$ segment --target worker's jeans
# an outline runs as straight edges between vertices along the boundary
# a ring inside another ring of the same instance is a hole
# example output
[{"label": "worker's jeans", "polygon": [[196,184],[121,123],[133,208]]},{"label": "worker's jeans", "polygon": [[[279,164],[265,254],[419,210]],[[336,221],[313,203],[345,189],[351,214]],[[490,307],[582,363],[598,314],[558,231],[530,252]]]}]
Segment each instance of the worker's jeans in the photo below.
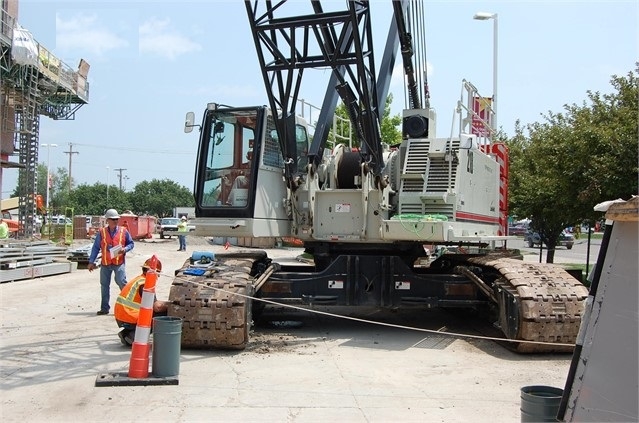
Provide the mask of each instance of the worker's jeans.
[{"label": "worker's jeans", "polygon": [[179,246],[180,250],[186,250],[186,236],[184,235],[178,235],[179,242]]},{"label": "worker's jeans", "polygon": [[126,284],[125,264],[124,263],[120,265],[113,265],[101,266],[100,271],[101,297],[101,310],[105,311],[109,311],[110,307],[109,303],[110,301],[110,288],[111,274],[114,273],[114,278],[116,283],[121,290]]}]

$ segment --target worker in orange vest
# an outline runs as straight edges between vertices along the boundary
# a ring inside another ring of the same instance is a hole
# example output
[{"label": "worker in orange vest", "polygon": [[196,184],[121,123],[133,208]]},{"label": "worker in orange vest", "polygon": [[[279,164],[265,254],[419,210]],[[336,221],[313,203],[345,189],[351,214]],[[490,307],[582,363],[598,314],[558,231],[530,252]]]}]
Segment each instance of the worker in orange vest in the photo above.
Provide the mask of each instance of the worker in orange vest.
[{"label": "worker in orange vest", "polygon": [[101,287],[101,305],[97,315],[105,315],[109,313],[110,305],[110,290],[111,274],[114,273],[114,279],[120,290],[127,284],[125,269],[125,255],[134,248],[134,243],[128,230],[124,227],[118,225],[119,217],[119,213],[114,209],[108,209],[105,214],[107,226],[100,229],[96,235],[89,259],[88,269],[91,273],[96,267],[95,262],[99,253],[101,253],[100,283]]},{"label": "worker in orange vest", "polygon": [[[115,303],[114,312],[116,322],[121,329],[118,335],[122,343],[125,345],[131,346],[134,340],[135,331],[139,315],[141,300],[147,272],[150,267],[151,260],[149,257],[142,266],[142,274],[136,277],[126,284],[120,293]],[[169,302],[154,300],[153,309],[153,316],[166,316],[168,308]],[[157,260],[156,272],[160,273],[162,269],[161,261]]]}]

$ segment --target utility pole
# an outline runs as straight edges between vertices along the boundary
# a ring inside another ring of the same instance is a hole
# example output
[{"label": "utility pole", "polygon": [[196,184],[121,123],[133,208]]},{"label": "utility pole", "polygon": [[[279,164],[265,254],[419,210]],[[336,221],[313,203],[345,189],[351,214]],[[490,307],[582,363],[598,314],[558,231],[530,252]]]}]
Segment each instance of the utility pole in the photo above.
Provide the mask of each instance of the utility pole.
[{"label": "utility pole", "polygon": [[47,173],[46,196],[46,213],[48,214],[50,213],[49,209],[50,199],[51,177],[50,166],[50,148],[53,147],[58,147],[58,145],[56,144],[41,144],[42,147],[47,147]]},{"label": "utility pole", "polygon": [[110,166],[106,166],[107,174],[106,194],[106,208],[105,210],[109,208],[109,180],[110,170]]},{"label": "utility pole", "polygon": [[69,151],[64,151],[64,153],[69,155],[69,161],[68,170],[69,168],[68,175],[68,188],[69,194],[70,196],[72,185],[72,158],[73,154],[79,154],[79,152],[75,151],[73,151],[73,144],[69,142]]},{"label": "utility pole", "polygon": [[118,168],[116,169],[114,169],[114,171],[119,172],[119,189],[122,190],[122,179],[123,177],[122,172],[128,169]]}]

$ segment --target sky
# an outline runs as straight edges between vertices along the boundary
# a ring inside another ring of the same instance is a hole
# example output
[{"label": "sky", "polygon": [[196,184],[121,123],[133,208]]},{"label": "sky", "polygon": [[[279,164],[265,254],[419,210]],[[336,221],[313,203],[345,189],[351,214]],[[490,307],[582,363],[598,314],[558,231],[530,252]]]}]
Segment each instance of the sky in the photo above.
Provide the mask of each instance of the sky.
[{"label": "sky", "polygon": [[[214,102],[235,106],[264,105],[268,102],[243,1],[236,0],[146,1],[91,1],[21,0],[18,21],[42,45],[75,70],[81,58],[90,64],[88,79],[90,86],[89,103],[77,110],[74,120],[58,121],[42,116],[40,123],[40,144],[55,144],[59,147],[40,147],[38,162],[68,170],[70,142],[73,146],[72,175],[75,184],[107,183],[116,186],[129,190],[142,180],[169,179],[192,190],[197,149],[197,132],[183,133],[185,113],[194,110],[198,122],[207,103]],[[543,121],[543,114],[562,111],[564,105],[587,101],[587,91],[612,92],[611,75],[625,75],[634,69],[639,56],[639,1],[432,1],[424,0],[428,73],[431,102],[437,113],[437,137],[450,136],[455,108],[465,79],[477,87],[481,95],[491,97],[493,89],[494,20],[473,20],[476,12],[498,13],[497,117],[499,128],[512,136],[517,119],[523,124]],[[372,0],[371,10],[376,56],[379,64],[392,11],[389,0]],[[321,106],[325,86],[311,78],[303,84],[300,97],[314,105]],[[401,114],[404,104],[401,69],[394,72],[391,90],[394,96],[391,114]],[[16,186],[18,170],[4,169],[1,198],[8,198]],[[345,9],[344,0],[323,0],[326,9]]]}]

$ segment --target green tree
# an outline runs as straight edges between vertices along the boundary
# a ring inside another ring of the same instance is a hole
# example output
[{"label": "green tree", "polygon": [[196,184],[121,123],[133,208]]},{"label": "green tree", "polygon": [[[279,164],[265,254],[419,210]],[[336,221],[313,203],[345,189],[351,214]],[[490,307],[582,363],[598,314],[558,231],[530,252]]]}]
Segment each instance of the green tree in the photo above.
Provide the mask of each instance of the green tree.
[{"label": "green tree", "polygon": [[106,184],[96,182],[94,185],[82,184],[72,190],[67,207],[73,207],[75,215],[103,215],[108,208],[114,208],[120,212],[131,209],[130,195],[114,185],[109,185],[108,194],[108,204],[107,201],[107,188]]},{"label": "green tree", "polygon": [[50,189],[50,206],[52,207],[61,208],[69,205],[69,191],[68,187],[69,181],[68,170],[60,166],[55,172],[51,171],[52,186]]},{"label": "green tree", "polygon": [[573,222],[577,216],[574,201],[566,193],[571,182],[565,175],[571,167],[565,159],[567,146],[562,140],[569,134],[569,128],[545,123],[535,123],[528,126],[529,136],[526,138],[520,127],[516,128],[515,138],[520,149],[511,148],[511,155],[509,196],[511,210],[515,215],[532,219],[531,228],[537,231],[548,248],[547,262],[552,263],[557,240],[562,230]]},{"label": "green tree", "polygon": [[174,207],[194,207],[195,203],[193,195],[189,189],[176,183],[168,179],[160,180],[154,179],[150,181],[144,181],[136,185],[129,194],[133,211],[138,214],[145,214],[154,215],[161,217],[172,216]]},{"label": "green tree", "polygon": [[[402,139],[402,133],[398,128],[401,124],[402,120],[399,114],[391,116],[391,106],[393,99],[393,95],[389,94],[386,99],[385,106],[382,115],[380,128],[381,140],[389,145],[393,145],[401,143]],[[346,107],[343,103],[340,103],[335,110],[335,116],[338,117],[336,127],[337,142],[347,143],[349,139],[352,140],[352,147],[359,147],[360,143],[354,130],[352,131]],[[333,128],[329,133],[329,139],[333,139]]]},{"label": "green tree", "polygon": [[382,141],[390,145],[400,144],[402,140],[402,134],[401,129],[398,129],[403,121],[399,114],[391,116],[391,106],[393,99],[393,95],[389,94],[386,101],[381,121],[380,129]]},{"label": "green tree", "polygon": [[96,182],[94,185],[82,184],[73,189],[70,198],[70,205],[74,208],[74,212],[79,215],[85,214],[88,215],[103,215],[105,208],[106,185]]},{"label": "green tree", "polygon": [[[359,141],[351,125],[345,105],[340,102],[337,106],[334,115],[334,125],[329,132],[328,139],[329,147],[333,147],[334,145],[339,143],[346,144],[352,147],[359,147]],[[333,146],[329,144],[333,142]]]},{"label": "green tree", "polygon": [[545,122],[528,124],[525,131],[517,121],[514,137],[508,141],[510,152],[510,176],[509,187],[510,209],[516,216],[532,218],[532,228],[538,231],[548,250],[546,261],[550,263],[554,262],[554,251],[559,234],[566,227],[599,217],[593,210],[594,205],[603,201],[619,198],[627,199],[638,192],[637,152],[639,148],[639,136],[637,125],[639,89],[638,82],[639,66],[634,74],[630,73],[625,77],[612,76],[611,83],[616,91],[606,95],[588,92],[590,104],[564,106],[565,113],[549,113],[544,116]]},{"label": "green tree", "polygon": [[639,62],[634,73],[630,72],[625,76],[612,75],[611,84],[616,91],[609,94],[588,91],[588,97],[591,104],[573,105],[567,107],[567,119],[573,131],[572,137],[567,140],[571,143],[569,148],[576,160],[570,177],[576,190],[572,193],[580,206],[584,208],[583,219],[594,220],[598,215],[592,209],[593,205],[603,201],[620,198],[629,199],[631,195],[638,195],[638,178],[637,153],[639,149],[639,133],[637,123],[639,115]]},{"label": "green tree", "polygon": [[[72,189],[70,195],[68,189],[68,175],[66,169],[60,167],[56,174],[52,174],[53,187],[50,191],[51,200],[50,204],[51,214],[65,214],[66,208],[73,208],[74,214],[79,215],[103,215],[108,208],[114,208],[120,212],[129,211],[138,214],[149,214],[163,217],[173,215],[173,207],[194,207],[195,203],[192,192],[187,188],[167,179],[162,180],[142,181],[129,194],[110,183],[107,191],[107,184],[97,182],[92,185],[82,184]],[[46,167],[38,164],[38,185],[44,187],[42,195],[46,197]]]}]

